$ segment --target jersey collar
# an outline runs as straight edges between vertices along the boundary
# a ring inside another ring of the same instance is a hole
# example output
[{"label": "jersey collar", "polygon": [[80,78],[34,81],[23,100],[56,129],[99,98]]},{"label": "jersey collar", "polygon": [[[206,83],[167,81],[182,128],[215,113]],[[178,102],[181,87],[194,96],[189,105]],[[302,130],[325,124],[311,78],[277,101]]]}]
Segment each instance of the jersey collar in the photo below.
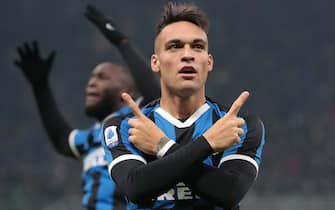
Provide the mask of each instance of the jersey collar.
[{"label": "jersey collar", "polygon": [[192,114],[187,120],[183,122],[178,119],[177,119],[170,114],[162,108],[160,107],[158,107],[155,111],[165,119],[175,126],[179,128],[183,128],[191,126],[195,121],[201,117],[201,115],[205,113],[210,107],[207,103],[205,103],[197,109],[197,111]]}]

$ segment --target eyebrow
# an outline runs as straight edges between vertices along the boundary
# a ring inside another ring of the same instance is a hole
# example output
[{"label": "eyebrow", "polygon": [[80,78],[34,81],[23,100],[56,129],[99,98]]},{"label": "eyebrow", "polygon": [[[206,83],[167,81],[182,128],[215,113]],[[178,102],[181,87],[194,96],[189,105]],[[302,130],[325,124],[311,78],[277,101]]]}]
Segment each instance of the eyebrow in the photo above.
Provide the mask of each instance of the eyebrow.
[{"label": "eyebrow", "polygon": [[192,43],[207,43],[205,40],[201,39],[194,39]]},{"label": "eyebrow", "polygon": [[[172,39],[168,41],[167,40],[166,45],[167,45],[171,43],[185,43],[179,39]],[[207,43],[205,40],[198,38],[196,39],[195,39],[191,42],[192,44],[197,43]]]},{"label": "eyebrow", "polygon": [[174,39],[167,41],[166,44],[167,45],[171,43],[181,43],[181,40],[179,39]]}]

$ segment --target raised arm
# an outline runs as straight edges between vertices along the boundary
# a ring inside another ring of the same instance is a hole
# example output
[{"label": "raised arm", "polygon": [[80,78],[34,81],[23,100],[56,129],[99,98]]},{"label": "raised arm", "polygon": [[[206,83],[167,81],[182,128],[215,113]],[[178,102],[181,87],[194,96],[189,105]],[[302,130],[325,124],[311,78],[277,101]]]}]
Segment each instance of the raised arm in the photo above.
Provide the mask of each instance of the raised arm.
[{"label": "raised arm", "polygon": [[32,88],[37,104],[39,113],[42,120],[42,122],[53,145],[59,153],[69,156],[73,156],[68,143],[68,138],[70,133],[72,129],[59,111],[54,98],[49,82],[49,76],[53,63],[56,54],[54,50],[45,58],[41,57],[39,49],[38,44],[35,40],[30,46],[29,43],[25,43],[17,48],[17,51],[19,55],[19,59],[14,60],[14,64],[19,67],[30,84]]},{"label": "raised arm", "polygon": [[143,95],[145,102],[152,101],[160,96],[160,87],[158,81],[155,77],[149,66],[145,60],[143,56],[135,47],[131,42],[129,38],[121,32],[119,28],[110,17],[105,16],[104,14],[92,5],[87,5],[84,13],[85,17],[99,29],[105,37],[108,40],[118,48],[124,59],[128,65],[131,73],[135,81],[140,93]]}]

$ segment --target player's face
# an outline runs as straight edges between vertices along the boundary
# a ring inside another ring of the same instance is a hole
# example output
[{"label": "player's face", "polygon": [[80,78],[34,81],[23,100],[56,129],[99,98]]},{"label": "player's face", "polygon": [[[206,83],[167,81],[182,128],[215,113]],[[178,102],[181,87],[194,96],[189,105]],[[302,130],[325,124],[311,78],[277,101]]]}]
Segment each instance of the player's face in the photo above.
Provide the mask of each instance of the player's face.
[{"label": "player's face", "polygon": [[118,103],[120,103],[120,95],[121,87],[120,80],[117,79],[120,72],[116,68],[118,67],[113,64],[100,64],[93,70],[90,78],[87,85],[86,89],[86,93],[85,110],[88,115],[99,119],[103,119],[105,117],[109,114],[115,111],[118,107]]},{"label": "player's face", "polygon": [[155,53],[151,58],[152,70],[160,73],[161,81],[162,94],[166,91],[183,96],[188,96],[200,91],[204,93],[204,86],[208,76],[208,72],[212,70],[213,62],[213,58],[208,52],[208,41],[206,33],[199,27],[192,23],[184,21],[180,21],[166,26],[156,38],[155,47]]}]

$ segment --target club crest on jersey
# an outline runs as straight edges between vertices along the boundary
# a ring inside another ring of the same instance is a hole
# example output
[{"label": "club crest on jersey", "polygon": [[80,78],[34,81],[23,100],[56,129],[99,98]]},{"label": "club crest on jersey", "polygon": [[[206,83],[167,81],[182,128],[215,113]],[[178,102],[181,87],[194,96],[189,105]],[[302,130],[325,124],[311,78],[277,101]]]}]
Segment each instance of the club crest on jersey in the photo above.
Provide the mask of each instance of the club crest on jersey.
[{"label": "club crest on jersey", "polygon": [[118,139],[117,130],[116,132],[117,127],[115,126],[110,126],[106,128],[104,132],[105,142],[107,147],[110,148],[111,148],[118,145]]}]

